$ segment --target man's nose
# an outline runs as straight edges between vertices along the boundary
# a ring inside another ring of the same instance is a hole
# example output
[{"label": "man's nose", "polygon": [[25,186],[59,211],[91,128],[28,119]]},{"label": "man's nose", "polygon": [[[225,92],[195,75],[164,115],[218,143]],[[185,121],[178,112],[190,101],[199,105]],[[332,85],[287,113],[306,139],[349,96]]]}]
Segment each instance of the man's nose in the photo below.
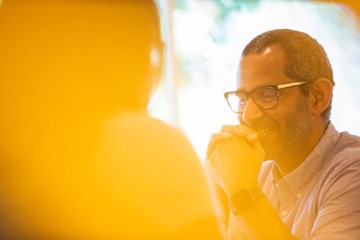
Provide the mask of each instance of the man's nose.
[{"label": "man's nose", "polygon": [[247,102],[244,110],[241,114],[240,112],[238,117],[241,124],[242,123],[249,124],[252,122],[257,119],[262,117],[263,116],[263,112],[257,105],[253,100],[251,97],[250,97]]}]

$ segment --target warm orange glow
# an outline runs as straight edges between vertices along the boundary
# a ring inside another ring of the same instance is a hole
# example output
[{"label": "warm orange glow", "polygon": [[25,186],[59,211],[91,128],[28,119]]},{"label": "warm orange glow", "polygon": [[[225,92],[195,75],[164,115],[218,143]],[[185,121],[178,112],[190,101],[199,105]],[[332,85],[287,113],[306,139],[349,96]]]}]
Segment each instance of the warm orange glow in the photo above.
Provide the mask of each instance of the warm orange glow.
[{"label": "warm orange glow", "polygon": [[0,209],[3,228],[14,238],[28,239],[27,234],[43,239],[146,239],[191,239],[194,235],[201,239],[219,239],[219,234],[215,215],[199,160],[189,143],[182,134],[159,121],[148,117],[145,112],[150,93],[161,72],[161,56],[162,47],[154,5],[147,1],[119,1],[9,0],[3,2],[0,11],[0,160]]}]

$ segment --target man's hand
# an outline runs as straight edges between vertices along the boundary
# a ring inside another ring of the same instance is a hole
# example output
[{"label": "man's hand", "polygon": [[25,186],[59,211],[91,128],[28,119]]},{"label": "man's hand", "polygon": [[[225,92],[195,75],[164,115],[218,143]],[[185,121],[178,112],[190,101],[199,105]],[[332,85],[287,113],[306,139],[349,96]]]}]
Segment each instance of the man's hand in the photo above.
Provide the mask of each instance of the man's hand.
[{"label": "man's hand", "polygon": [[223,189],[229,197],[230,196],[239,190],[245,187],[252,187],[258,184],[257,178],[260,167],[265,155],[264,151],[258,139],[257,133],[253,130],[245,126],[241,125],[231,126],[233,125],[227,125],[222,127],[221,132],[213,134],[209,143],[207,153],[207,157],[208,165],[213,176],[216,181]]}]

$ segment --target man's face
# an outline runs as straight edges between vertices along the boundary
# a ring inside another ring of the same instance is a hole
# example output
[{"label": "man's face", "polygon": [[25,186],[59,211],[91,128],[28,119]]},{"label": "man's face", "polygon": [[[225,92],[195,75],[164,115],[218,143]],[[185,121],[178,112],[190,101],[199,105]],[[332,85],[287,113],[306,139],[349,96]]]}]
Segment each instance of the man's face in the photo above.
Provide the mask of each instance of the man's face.
[{"label": "man's face", "polygon": [[[250,96],[244,111],[238,116],[241,124],[244,124],[256,130],[266,153],[266,159],[276,159],[292,157],[292,154],[296,154],[299,149],[304,149],[309,143],[312,132],[312,116],[309,109],[309,102],[308,97],[303,94],[299,86],[288,88],[280,91],[278,104],[274,109],[264,110],[257,106]],[[297,81],[288,77],[284,74],[285,64],[285,56],[283,51],[278,45],[267,48],[263,54],[250,54],[242,59],[240,65],[240,72],[238,82],[238,90],[243,90],[249,92],[258,87],[268,85],[275,85]]]}]

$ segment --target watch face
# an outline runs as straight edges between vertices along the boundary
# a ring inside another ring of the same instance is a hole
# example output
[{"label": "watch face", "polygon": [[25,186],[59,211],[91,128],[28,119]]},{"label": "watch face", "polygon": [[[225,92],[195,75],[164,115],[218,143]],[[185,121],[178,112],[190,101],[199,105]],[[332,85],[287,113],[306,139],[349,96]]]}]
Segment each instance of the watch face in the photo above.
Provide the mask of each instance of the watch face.
[{"label": "watch face", "polygon": [[244,188],[237,192],[233,195],[230,198],[229,203],[229,207],[232,212],[234,215],[238,215],[242,213],[244,211],[249,208],[255,203],[257,199],[264,197],[264,195],[260,187],[257,187],[253,188]]}]

